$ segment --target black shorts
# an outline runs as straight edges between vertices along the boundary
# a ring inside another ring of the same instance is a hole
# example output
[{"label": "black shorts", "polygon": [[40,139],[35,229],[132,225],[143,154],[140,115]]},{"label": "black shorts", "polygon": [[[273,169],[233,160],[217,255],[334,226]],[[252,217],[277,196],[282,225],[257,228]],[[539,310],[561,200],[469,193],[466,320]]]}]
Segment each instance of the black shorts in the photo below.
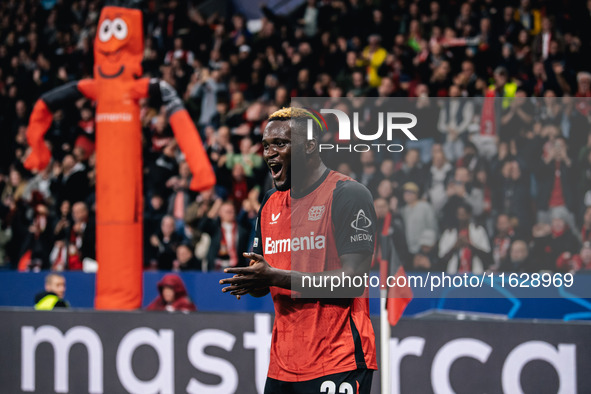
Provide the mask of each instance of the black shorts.
[{"label": "black shorts", "polygon": [[356,370],[340,373],[332,374],[306,381],[298,382],[286,382],[267,377],[264,394],[337,394],[341,393],[346,394],[370,394],[373,374],[373,370],[363,369]]}]

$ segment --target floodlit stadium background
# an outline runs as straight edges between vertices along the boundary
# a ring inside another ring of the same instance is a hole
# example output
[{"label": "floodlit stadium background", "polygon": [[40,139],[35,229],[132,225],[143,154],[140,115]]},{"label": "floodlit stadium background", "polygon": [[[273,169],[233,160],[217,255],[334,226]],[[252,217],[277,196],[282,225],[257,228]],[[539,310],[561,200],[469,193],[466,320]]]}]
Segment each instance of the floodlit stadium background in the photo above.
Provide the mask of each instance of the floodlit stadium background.
[{"label": "floodlit stadium background", "polygon": [[[103,1],[22,1],[0,2],[0,314],[5,322],[0,329],[0,392],[261,392],[265,377],[272,308],[271,298],[237,300],[220,292],[221,266],[245,263],[237,255],[251,244],[253,224],[263,193],[272,186],[261,156],[260,138],[268,115],[299,97],[410,97],[437,105],[436,98],[467,97],[481,104],[483,97],[496,97],[498,111],[484,116],[482,105],[452,107],[448,98],[413,145],[402,139],[405,151],[391,155],[359,155],[357,163],[330,162],[336,168],[356,177],[406,222],[401,228],[409,250],[402,262],[408,274],[425,269],[425,257],[434,271],[446,269],[436,257],[443,230],[455,226],[453,202],[466,201],[489,239],[492,270],[573,273],[581,289],[591,282],[591,208],[590,70],[585,56],[591,48],[591,8],[584,2],[523,1],[396,1],[270,1],[265,8],[255,1],[148,1],[144,3],[145,50],[144,75],[159,77],[171,84],[185,103],[203,139],[218,180],[214,192],[197,194],[188,191],[189,173],[161,109],[142,101],[144,168],[144,307],[157,296],[156,282],[170,271],[179,272],[199,312],[187,314],[93,312],[95,274],[70,270],[64,260],[68,250],[92,271],[95,254],[92,228],[94,199],[94,104],[84,99],[57,111],[47,136],[54,160],[46,172],[32,175],[21,166],[28,149],[25,133],[32,107],[41,94],[65,83],[92,75],[94,34]],[[591,316],[589,297],[562,289],[541,300],[534,289],[524,297],[413,299],[390,336],[390,392],[591,392],[588,320]],[[32,312],[34,295],[42,290],[45,272],[64,267],[71,312]],[[417,234],[417,215],[405,207],[405,185],[412,181],[418,189],[424,223]],[[510,251],[516,240],[525,245],[527,258],[519,268]],[[495,120],[495,132],[491,139],[482,139],[482,119]],[[371,307],[379,342],[379,300],[371,299]],[[74,204],[89,208],[89,218],[71,216]],[[233,242],[226,244],[223,229],[237,225]],[[71,238],[74,224],[88,223],[82,236]],[[436,249],[417,259],[415,254],[428,243]],[[374,374],[374,392],[379,392],[380,377]]]}]

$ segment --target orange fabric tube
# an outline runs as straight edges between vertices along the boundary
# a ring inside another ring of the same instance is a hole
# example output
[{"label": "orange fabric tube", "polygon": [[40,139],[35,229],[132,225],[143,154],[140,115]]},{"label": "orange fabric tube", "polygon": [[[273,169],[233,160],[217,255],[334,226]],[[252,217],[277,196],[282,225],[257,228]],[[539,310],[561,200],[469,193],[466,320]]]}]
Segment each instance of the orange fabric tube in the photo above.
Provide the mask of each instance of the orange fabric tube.
[{"label": "orange fabric tube", "polygon": [[141,307],[143,258],[142,257],[142,211],[143,207],[141,129],[138,103],[131,96],[133,84],[121,82],[102,81],[97,92],[96,130],[96,256],[99,268],[97,273],[95,305],[96,309],[136,309]]},{"label": "orange fabric tube", "polygon": [[200,191],[208,189],[214,186],[216,182],[216,178],[197,130],[187,111],[183,109],[176,112],[170,116],[169,121],[180,149],[185,155],[185,159],[193,175],[190,185],[190,189],[196,191]]},{"label": "orange fabric tube", "polygon": [[141,11],[119,7],[106,6],[102,9],[95,44],[94,85],[78,87],[86,94],[93,93],[96,97],[96,253],[98,265],[96,281],[95,308],[105,310],[127,310],[140,308],[142,299],[143,244],[142,213],[143,206],[141,129],[138,100],[148,94],[148,79],[136,79],[142,73],[141,64],[143,53],[143,24]]},{"label": "orange fabric tube", "polygon": [[26,134],[28,143],[31,148],[31,152],[24,163],[25,168],[32,170],[42,170],[46,168],[49,163],[51,158],[51,154],[49,148],[45,145],[44,136],[52,123],[53,117],[51,112],[43,100],[39,99],[36,103],[31,114]]}]

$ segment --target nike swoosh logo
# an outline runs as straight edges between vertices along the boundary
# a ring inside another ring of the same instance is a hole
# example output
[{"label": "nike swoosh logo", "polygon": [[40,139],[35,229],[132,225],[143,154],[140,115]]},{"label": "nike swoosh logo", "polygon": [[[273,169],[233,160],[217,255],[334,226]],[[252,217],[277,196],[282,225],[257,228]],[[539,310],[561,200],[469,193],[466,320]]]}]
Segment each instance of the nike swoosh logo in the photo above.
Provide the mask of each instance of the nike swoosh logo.
[{"label": "nike swoosh logo", "polygon": [[281,213],[276,214],[278,215],[272,214],[272,221],[277,221],[281,214]]}]

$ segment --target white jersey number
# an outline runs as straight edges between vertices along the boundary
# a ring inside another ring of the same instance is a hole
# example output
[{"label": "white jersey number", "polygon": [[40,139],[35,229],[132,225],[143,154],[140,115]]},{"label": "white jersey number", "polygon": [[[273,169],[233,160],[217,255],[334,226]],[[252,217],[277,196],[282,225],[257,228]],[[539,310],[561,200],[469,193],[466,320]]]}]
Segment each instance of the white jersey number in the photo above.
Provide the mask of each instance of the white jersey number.
[{"label": "white jersey number", "polygon": [[[336,394],[336,384],[332,381],[328,380],[323,382],[320,388],[320,392],[326,394]],[[339,387],[339,394],[355,394],[354,390],[351,384],[347,382],[342,382]]]}]

